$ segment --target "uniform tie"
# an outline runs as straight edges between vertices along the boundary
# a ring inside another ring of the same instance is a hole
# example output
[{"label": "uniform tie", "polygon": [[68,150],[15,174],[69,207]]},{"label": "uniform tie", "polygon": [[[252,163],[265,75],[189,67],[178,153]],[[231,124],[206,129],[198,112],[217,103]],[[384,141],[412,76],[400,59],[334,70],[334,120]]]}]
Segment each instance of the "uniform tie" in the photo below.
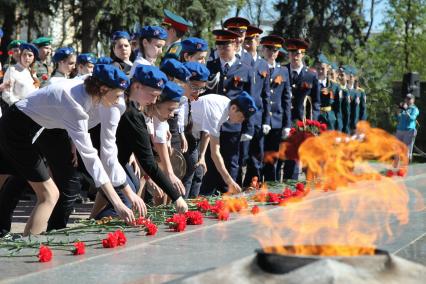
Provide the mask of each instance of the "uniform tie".
[{"label": "uniform tie", "polygon": [[292,71],[292,84],[295,84],[298,77],[298,75],[297,71]]},{"label": "uniform tie", "polygon": [[225,63],[223,73],[225,75],[227,75],[228,72],[230,67],[229,64],[230,63]]}]

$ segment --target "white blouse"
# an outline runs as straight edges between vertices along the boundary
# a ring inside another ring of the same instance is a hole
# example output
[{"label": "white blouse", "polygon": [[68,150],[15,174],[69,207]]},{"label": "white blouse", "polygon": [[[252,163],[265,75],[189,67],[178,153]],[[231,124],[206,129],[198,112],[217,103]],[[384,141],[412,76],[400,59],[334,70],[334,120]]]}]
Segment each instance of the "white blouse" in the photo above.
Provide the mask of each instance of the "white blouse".
[{"label": "white blouse", "polygon": [[[87,170],[94,180],[96,186],[98,187],[110,181],[115,186],[119,186],[124,184],[126,180],[126,175],[124,170],[118,161],[117,152],[118,152],[115,141],[115,134],[121,114],[125,112],[125,105],[124,98],[120,99],[120,103],[114,107],[108,108],[100,104],[93,102],[91,96],[86,93],[83,82],[79,80],[61,80],[60,84],[53,84],[36,91],[27,98],[17,103],[17,107],[42,127],[49,129],[57,128],[66,130],[80,154]],[[93,146],[88,130],[101,122],[101,146],[100,153],[101,159],[97,156],[97,151]]]},{"label": "white blouse", "polygon": [[139,52],[137,57],[133,63],[132,67],[129,74],[129,78],[132,78],[134,74],[135,70],[136,67],[140,65],[154,65],[151,62],[144,58],[140,52]]},{"label": "white blouse", "polygon": [[4,78],[4,82],[9,81],[10,83],[10,88],[4,90],[2,94],[3,100],[10,105],[27,97],[29,94],[38,89],[34,84],[34,80],[31,74],[29,69],[24,67],[20,63],[9,67],[6,72]]}]

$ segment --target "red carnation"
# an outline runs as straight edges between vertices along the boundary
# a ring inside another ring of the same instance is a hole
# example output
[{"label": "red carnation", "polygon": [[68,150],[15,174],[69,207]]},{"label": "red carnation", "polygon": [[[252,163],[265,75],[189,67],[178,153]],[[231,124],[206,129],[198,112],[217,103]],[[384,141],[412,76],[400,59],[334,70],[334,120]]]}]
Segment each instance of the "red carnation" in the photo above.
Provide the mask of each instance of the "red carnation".
[{"label": "red carnation", "polygon": [[386,176],[389,177],[393,177],[394,176],[394,172],[392,170],[388,170],[386,173]]},{"label": "red carnation", "polygon": [[186,226],[186,218],[185,214],[174,214],[173,217],[166,219],[166,223],[168,223],[169,227],[175,231],[176,232],[181,232],[185,230]]},{"label": "red carnation", "polygon": [[297,121],[296,123],[297,127],[304,127],[304,125],[303,121]]},{"label": "red carnation", "polygon": [[48,246],[41,245],[39,249],[39,250],[38,256],[39,262],[47,262],[51,261],[53,254],[51,250]]},{"label": "red carnation", "polygon": [[13,55],[13,51],[11,50],[9,51],[8,52],[9,57],[10,56]]},{"label": "red carnation", "polygon": [[46,74],[43,74],[41,77],[42,80],[47,81],[49,78],[50,77]]},{"label": "red carnation", "polygon": [[210,211],[213,213],[217,214],[217,213],[225,208],[225,205],[223,201],[219,200],[218,199],[215,203],[215,205],[210,207]]},{"label": "red carnation", "polygon": [[278,203],[280,200],[279,194],[275,193],[268,193],[268,202],[274,203]]},{"label": "red carnation", "polygon": [[147,235],[155,235],[157,233],[158,229],[158,227],[153,223],[150,222],[145,225],[146,229]]},{"label": "red carnation", "polygon": [[289,135],[293,135],[296,131],[296,129],[295,128],[291,128],[289,134]]},{"label": "red carnation", "polygon": [[206,199],[196,203],[197,208],[202,212],[206,212],[210,210],[211,207],[208,201]]},{"label": "red carnation", "polygon": [[397,172],[397,176],[404,177],[405,176],[407,172],[406,169],[401,168],[401,170],[400,168]]},{"label": "red carnation", "polygon": [[3,55],[3,53],[4,52],[0,51],[0,55]]},{"label": "red carnation", "polygon": [[118,243],[118,236],[114,233],[109,233],[107,237],[107,238],[102,240],[102,244],[104,248],[113,248],[117,247]]},{"label": "red carnation", "polygon": [[259,207],[256,205],[252,207],[251,212],[254,216],[255,215],[259,213],[260,211]]},{"label": "red carnation", "polygon": [[203,215],[198,211],[189,211],[185,213],[186,218],[188,226],[189,225],[199,225],[203,224]]},{"label": "red carnation", "polygon": [[81,255],[85,254],[85,246],[84,242],[76,242],[75,244],[74,242],[74,247],[73,254],[76,255]]},{"label": "red carnation", "polygon": [[122,246],[126,244],[127,240],[127,239],[123,231],[119,230],[116,230],[114,234],[117,236],[117,242],[118,246]]},{"label": "red carnation", "polygon": [[229,210],[225,209],[221,209],[217,214],[217,218],[222,221],[224,221],[228,220],[230,215]]},{"label": "red carnation", "polygon": [[303,191],[295,190],[297,191],[293,192],[293,197],[300,198],[304,196],[304,192]]},{"label": "red carnation", "polygon": [[293,194],[292,190],[291,189],[287,187],[283,192],[283,197],[286,198],[290,198]]},{"label": "red carnation", "polygon": [[327,125],[325,124],[320,124],[320,127],[319,127],[321,131],[326,131],[327,129]]},{"label": "red carnation", "polygon": [[302,183],[297,183],[295,186],[296,190],[299,191],[304,192],[304,184]]}]

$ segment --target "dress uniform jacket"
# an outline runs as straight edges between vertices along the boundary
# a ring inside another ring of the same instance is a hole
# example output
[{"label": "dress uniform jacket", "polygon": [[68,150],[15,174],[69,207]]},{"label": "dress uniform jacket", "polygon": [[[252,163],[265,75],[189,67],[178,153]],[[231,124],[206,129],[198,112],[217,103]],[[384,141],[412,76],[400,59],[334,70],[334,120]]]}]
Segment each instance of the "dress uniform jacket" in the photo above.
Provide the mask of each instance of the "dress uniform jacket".
[{"label": "dress uniform jacket", "polygon": [[53,68],[52,64],[50,64],[44,63],[38,60],[34,62],[34,67],[33,67],[36,73],[36,75],[38,79],[41,83],[40,87],[43,87],[47,85],[51,75]]},{"label": "dress uniform jacket", "polygon": [[358,90],[360,93],[360,97],[359,114],[359,120],[367,120],[367,97],[364,89],[360,88],[358,88]]},{"label": "dress uniform jacket", "polygon": [[357,129],[356,128],[356,126],[359,120],[360,105],[361,91],[360,93],[358,89],[351,89],[350,88],[349,93],[351,97],[351,105],[350,126],[351,130]]},{"label": "dress uniform jacket", "polygon": [[[334,103],[335,98],[335,94],[333,91],[332,85],[330,81],[326,79],[325,84],[324,86],[322,82],[319,82],[320,88],[321,102],[320,115],[319,120],[327,125],[327,129],[329,130],[333,130],[335,129],[336,117],[334,112],[332,108],[332,106]],[[336,97],[337,101],[340,98]]]},{"label": "dress uniform jacket", "polygon": [[180,39],[179,41],[172,43],[166,51],[164,56],[162,60],[164,60],[167,58],[173,58],[177,60],[180,60],[180,54],[182,50],[182,47]]},{"label": "dress uniform jacket", "polygon": [[317,120],[319,115],[320,109],[320,90],[318,84],[318,79],[316,74],[309,71],[307,67],[304,66],[297,77],[293,78],[293,74],[291,74],[291,69],[290,64],[286,64],[290,76],[292,89],[292,120],[303,120],[305,114],[304,103],[306,96],[310,96],[312,100],[312,109],[313,115],[312,119]]},{"label": "dress uniform jacket", "polygon": [[341,86],[343,100],[342,98],[342,113],[343,127],[342,131],[345,133],[349,134],[350,132],[350,127],[351,107],[351,98],[350,93],[346,86]]},{"label": "dress uniform jacket", "polygon": [[335,130],[340,131],[342,131],[343,127],[342,114],[342,104],[343,96],[342,91],[339,84],[333,81],[330,82],[331,86],[331,89],[334,95],[334,98],[332,106],[333,111],[336,118],[335,127],[334,125]]}]

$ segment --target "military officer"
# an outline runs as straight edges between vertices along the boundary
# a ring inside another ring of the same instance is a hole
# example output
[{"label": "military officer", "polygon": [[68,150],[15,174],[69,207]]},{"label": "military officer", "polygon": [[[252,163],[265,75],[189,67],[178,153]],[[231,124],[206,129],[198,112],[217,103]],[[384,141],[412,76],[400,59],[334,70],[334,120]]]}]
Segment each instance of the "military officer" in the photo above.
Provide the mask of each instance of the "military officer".
[{"label": "military officer", "polygon": [[250,185],[252,178],[256,176],[260,179],[263,162],[264,148],[264,136],[268,134],[271,129],[270,120],[271,113],[270,96],[271,96],[269,83],[270,75],[268,64],[257,52],[260,40],[259,37],[263,31],[257,27],[249,25],[247,29],[244,43],[244,47],[248,53],[252,56],[252,70],[254,71],[253,78],[253,87],[251,95],[255,101],[258,111],[248,121],[249,134],[254,138],[249,141],[242,141],[240,147],[240,169],[239,180],[242,179],[242,166],[247,165],[246,173],[242,185],[246,186]]},{"label": "military officer", "polygon": [[271,110],[270,123],[271,129],[265,138],[265,145],[264,147],[266,160],[263,169],[263,174],[266,181],[278,181],[278,160],[271,154],[278,152],[282,138],[286,138],[289,134],[291,126],[291,89],[289,76],[287,68],[276,61],[284,43],[284,39],[278,36],[273,35],[264,37],[260,41],[262,48],[264,59],[267,61],[270,75],[269,83],[271,96],[270,97]]},{"label": "military officer", "polygon": [[348,88],[351,99],[350,110],[351,115],[350,116],[350,127],[351,133],[353,133],[359,120],[360,105],[361,93],[357,88],[356,83],[356,79],[357,71],[355,67],[351,66],[350,67],[348,83]]},{"label": "military officer", "polygon": [[[236,41],[240,35],[228,30],[214,30],[215,40],[218,56],[216,59],[208,62],[207,66],[212,76],[219,79],[215,87],[207,91],[207,93],[213,93],[223,95],[232,100],[234,98],[244,90],[251,95],[253,86],[253,73],[248,65],[244,64],[235,56],[236,50]],[[253,136],[249,134],[249,126],[246,122],[243,126],[227,122],[222,125],[220,139],[220,150],[224,159],[225,165],[233,180],[237,180],[239,168],[239,147],[240,141],[249,141]],[[203,179],[202,185],[200,190],[201,194],[210,194],[212,189],[217,189],[223,192],[228,190],[221,181],[221,177],[215,168],[213,162],[210,158],[210,154],[206,154],[206,162],[208,170]]]},{"label": "military officer", "polygon": [[[307,117],[316,120],[318,119],[320,108],[320,90],[318,84],[318,79],[316,74],[308,70],[303,61],[305,50],[310,46],[304,39],[286,39],[286,49],[289,51],[290,63],[286,65],[289,72],[292,90],[292,120],[303,120]],[[286,160],[284,166],[284,179],[298,179],[299,172],[299,168],[294,160]],[[312,113],[305,114],[305,106],[306,108],[308,98],[310,98],[311,102]]]},{"label": "military officer", "polygon": [[334,113],[334,115],[336,119],[334,127],[334,129],[338,131],[342,131],[343,126],[342,115],[342,104],[343,94],[339,84],[337,81],[337,73],[339,68],[338,67],[337,63],[333,62],[330,63],[330,68],[328,73],[328,77],[330,84],[331,91],[332,91],[334,95],[334,99],[332,105],[332,109]]},{"label": "military officer", "polygon": [[341,103],[342,111],[342,117],[343,125],[342,132],[347,133],[345,134],[350,134],[350,127],[351,105],[351,98],[350,93],[348,87],[348,82],[347,78],[349,77],[350,69],[350,67],[346,65],[339,67],[339,77],[338,77],[341,90],[342,90],[342,105]]},{"label": "military officer", "polygon": [[252,56],[243,48],[244,41],[248,27],[249,27],[250,23],[247,19],[240,17],[233,17],[226,20],[223,24],[224,28],[231,31],[235,32],[239,35],[236,41],[236,51],[235,56],[243,63],[252,66],[254,60]]},{"label": "military officer", "polygon": [[41,88],[47,85],[53,71],[53,64],[50,57],[52,54],[52,38],[48,37],[40,37],[31,42],[36,45],[39,51],[39,59],[35,62],[34,67],[35,72],[37,77],[41,83]]},{"label": "military officer", "polygon": [[327,58],[324,54],[320,54],[317,58],[316,67],[318,78],[321,96],[321,103],[319,121],[326,124],[328,130],[334,130],[335,128],[336,118],[334,113],[332,109],[332,106],[334,102],[334,95],[331,84],[330,80],[327,75],[329,71],[330,63]]},{"label": "military officer", "polygon": [[364,89],[360,87],[360,79],[358,74],[356,81],[355,82],[355,83],[357,91],[360,93],[360,97],[359,114],[359,120],[367,120],[367,97],[366,93]]},{"label": "military officer", "polygon": [[180,16],[177,15],[166,9],[164,9],[164,19],[162,25],[166,27],[167,31],[167,39],[166,43],[168,47],[163,58],[164,59],[168,58],[172,58],[180,60],[180,55],[182,48],[181,44],[181,40],[185,34],[193,24],[189,21]]}]

